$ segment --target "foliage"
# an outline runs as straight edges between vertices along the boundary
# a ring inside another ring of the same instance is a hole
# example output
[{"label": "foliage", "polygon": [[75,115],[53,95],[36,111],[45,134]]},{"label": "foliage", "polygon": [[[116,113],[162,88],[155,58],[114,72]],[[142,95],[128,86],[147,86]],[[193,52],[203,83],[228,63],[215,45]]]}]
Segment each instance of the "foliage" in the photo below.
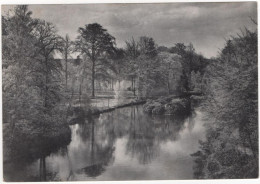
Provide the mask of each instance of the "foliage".
[{"label": "foliage", "polygon": [[181,62],[181,58],[179,55],[170,53],[168,52],[160,52],[158,55],[158,62],[160,62],[160,66],[157,68],[160,70],[160,74],[163,78],[162,82],[160,82],[164,85],[162,86],[167,89],[167,93],[168,95],[174,92],[177,92],[178,90],[178,84],[179,84],[181,79],[181,75],[182,75],[180,71],[182,70]]},{"label": "foliage", "polygon": [[[183,43],[176,43],[175,46],[170,48],[169,51],[170,53],[174,53],[180,56],[180,61],[182,65],[182,73],[181,78],[179,84],[179,92],[181,93],[186,91],[197,90],[193,88],[196,88],[199,84],[199,86],[203,86],[204,85],[204,81],[200,80],[199,78],[204,76],[205,70],[207,66],[211,61],[212,60],[207,59],[200,54],[195,53],[195,49],[191,43],[187,46]],[[194,81],[194,77],[196,78]]]},{"label": "foliage", "polygon": [[191,74],[191,90],[194,91],[198,92],[202,92],[203,83],[202,78],[203,77],[199,71],[197,72],[192,71]]},{"label": "foliage", "polygon": [[257,31],[253,32],[247,29],[236,37],[232,37],[232,39],[228,40],[218,59],[207,67],[206,75],[208,80],[208,84],[206,89],[207,99],[204,105],[206,111],[208,115],[208,119],[206,140],[201,143],[200,151],[192,155],[195,157],[194,175],[198,178],[251,178],[258,177],[258,122],[257,113],[258,115],[257,98]]},{"label": "foliage", "polygon": [[3,40],[3,93],[4,115],[4,122],[8,122],[11,123],[11,129],[14,128],[15,123],[36,122],[40,122],[44,125],[51,122],[55,123],[62,120],[61,112],[62,110],[58,105],[62,100],[60,77],[61,66],[60,63],[54,62],[54,53],[59,50],[61,45],[61,38],[57,35],[55,27],[50,23],[37,19],[31,18],[32,12],[28,11],[28,7],[23,5],[24,6],[16,6],[12,15],[4,17],[5,21],[4,28],[7,33],[2,36]]},{"label": "foliage", "polygon": [[141,36],[137,41],[133,38],[129,41],[126,42],[126,47],[125,51],[127,60],[126,67],[126,72],[128,75],[136,84],[135,88],[137,89],[138,95],[140,97],[156,96],[163,95],[167,95],[171,93],[176,90],[177,86],[175,85],[178,81],[180,77],[180,73],[178,72],[180,67],[180,59],[178,55],[169,53],[164,51],[158,52],[157,46],[153,39],[145,36]]},{"label": "foliage", "polygon": [[144,36],[136,40],[133,38],[126,42],[126,50],[125,48],[126,57],[128,61],[125,66],[126,70],[125,71],[134,83],[136,83],[136,87],[139,97],[143,97],[167,95],[174,93],[177,94],[181,94],[188,91],[195,90],[201,90],[202,86],[204,86],[204,80],[202,80],[204,75],[206,66],[208,65],[209,61],[202,56],[196,53],[192,44],[186,46],[182,43],[178,43],[173,47],[169,49],[164,46],[157,47],[156,43],[149,37]]},{"label": "foliage", "polygon": [[151,58],[156,56],[157,54],[157,50],[156,45],[153,39],[154,38],[143,36],[139,38],[140,53],[143,55],[145,55]]},{"label": "foliage", "polygon": [[184,98],[177,98],[173,96],[168,96],[170,97],[161,97],[155,100],[149,100],[143,105],[144,111],[144,112],[153,114],[158,115],[173,115],[184,116],[189,114],[190,110],[190,104],[188,99]]}]

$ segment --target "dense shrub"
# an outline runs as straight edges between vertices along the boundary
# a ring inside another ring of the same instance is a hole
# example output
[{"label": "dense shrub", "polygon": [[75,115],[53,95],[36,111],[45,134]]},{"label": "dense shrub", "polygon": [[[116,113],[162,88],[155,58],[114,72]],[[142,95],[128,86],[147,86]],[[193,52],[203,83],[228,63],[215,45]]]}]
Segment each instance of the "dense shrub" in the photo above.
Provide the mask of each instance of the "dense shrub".
[{"label": "dense shrub", "polygon": [[143,109],[144,107],[144,112],[148,113],[152,113],[153,109],[156,107],[158,107],[162,105],[161,103],[153,101],[148,101],[145,105],[144,103]]},{"label": "dense shrub", "polygon": [[[257,81],[258,77],[257,65],[258,61],[257,52],[257,31],[252,32],[246,29],[242,34],[227,41],[218,58],[208,66],[204,77],[207,81],[206,92],[206,99],[202,105],[207,120],[206,127],[206,140],[200,142],[199,154],[194,154],[194,176],[197,178],[254,178],[258,177],[259,168],[258,161],[259,150],[258,145],[258,85]],[[211,162],[213,160],[217,161],[221,167],[219,173],[215,170]]]},{"label": "dense shrub", "polygon": [[165,110],[164,105],[159,105],[161,106],[155,106],[152,111],[152,114],[158,114],[156,115],[164,114]]},{"label": "dense shrub", "polygon": [[184,115],[189,113],[190,111],[190,105],[189,100],[185,98],[181,98],[167,97],[161,97],[161,98],[154,100],[148,100],[146,104],[144,104],[144,112],[149,113],[155,114],[176,115]]}]

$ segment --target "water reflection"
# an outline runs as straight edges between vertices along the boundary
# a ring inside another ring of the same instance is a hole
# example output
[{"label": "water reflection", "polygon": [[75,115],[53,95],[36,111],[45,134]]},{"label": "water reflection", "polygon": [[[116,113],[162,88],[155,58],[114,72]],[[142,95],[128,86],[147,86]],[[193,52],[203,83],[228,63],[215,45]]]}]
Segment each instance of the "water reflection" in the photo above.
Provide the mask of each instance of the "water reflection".
[{"label": "water reflection", "polygon": [[[112,112],[103,114],[96,118],[87,119],[84,124],[76,124],[71,126],[72,134],[72,138],[71,143],[67,146],[60,148],[58,152],[53,153],[49,156],[42,156],[35,162],[29,164],[25,167],[28,172],[23,172],[26,177],[18,179],[25,181],[49,181],[102,180],[115,180],[140,179],[161,179],[152,170],[159,166],[161,171],[166,173],[172,171],[176,164],[168,166],[167,159],[172,158],[177,159],[177,151],[183,146],[183,150],[190,149],[186,144],[193,144],[193,141],[180,143],[182,138],[190,138],[186,135],[180,135],[187,130],[190,134],[192,140],[192,132],[196,125],[196,115],[194,114],[187,119],[187,117],[151,116],[144,113],[141,106],[134,106],[132,107],[118,109]],[[188,167],[192,168],[192,164],[185,166],[183,164],[178,168],[184,167]],[[33,170],[39,170],[38,175],[33,172],[27,173]],[[17,176],[21,175],[21,171],[15,170]],[[194,142],[197,142],[200,137],[195,137]],[[192,150],[188,150],[187,155],[192,154]],[[173,177],[164,174],[164,180],[168,177]],[[8,178],[13,178],[10,172]],[[16,178],[11,181],[18,181],[16,176]],[[186,155],[183,159],[187,159]],[[197,136],[198,132],[195,132]]]},{"label": "water reflection", "polygon": [[127,150],[126,154],[130,154],[133,158],[134,157],[138,158],[139,163],[144,164],[151,163],[153,159],[159,156],[161,144],[169,140],[177,140],[180,131],[184,126],[184,121],[185,117],[174,117],[168,116],[164,117],[156,116],[151,117],[151,116],[144,114],[138,108],[131,108],[131,118],[129,130],[128,141],[126,146]]},{"label": "water reflection", "polygon": [[128,141],[126,147],[126,154],[130,154],[133,157],[137,157],[137,158],[141,164],[145,164],[150,163],[153,158],[158,154],[159,148],[158,140],[156,143],[156,136],[154,130],[152,121],[150,119],[146,119],[146,121],[143,120],[144,117],[139,116],[139,112],[138,108],[131,108],[131,117],[129,129]]},{"label": "water reflection", "polygon": [[[90,118],[92,119],[88,119],[87,123],[80,125],[78,131],[79,135],[84,135],[80,137],[83,139],[81,140],[88,143],[89,144],[85,146],[91,151],[87,153],[86,156],[90,157],[88,162],[87,163],[86,167],[76,170],[77,175],[78,174],[83,174],[83,173],[90,177],[95,177],[99,175],[103,172],[105,171],[105,167],[109,165],[113,160],[113,153],[115,149],[114,146],[115,137],[114,134],[110,134],[108,129],[106,129],[106,124],[102,123],[95,123],[94,119]],[[90,136],[85,136],[88,135]]]},{"label": "water reflection", "polygon": [[43,158],[40,158],[40,180],[42,181],[46,181],[46,166],[45,157],[41,157]]}]

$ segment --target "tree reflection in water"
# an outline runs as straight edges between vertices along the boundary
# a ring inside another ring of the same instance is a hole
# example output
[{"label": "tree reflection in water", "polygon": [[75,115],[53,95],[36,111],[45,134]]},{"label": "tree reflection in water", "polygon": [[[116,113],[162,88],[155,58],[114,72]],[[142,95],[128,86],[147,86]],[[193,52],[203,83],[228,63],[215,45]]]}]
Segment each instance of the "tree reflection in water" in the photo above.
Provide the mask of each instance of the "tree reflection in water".
[{"label": "tree reflection in water", "polygon": [[45,157],[41,157],[43,158],[40,158],[40,181],[46,181],[46,166]]},{"label": "tree reflection in water", "polygon": [[126,146],[126,150],[127,154],[129,154],[133,157],[137,157],[140,163],[145,164],[150,163],[153,158],[155,157],[159,150],[159,145],[157,141],[155,141],[155,134],[154,130],[151,125],[152,121],[143,120],[144,117],[140,117],[139,115],[138,108],[131,108],[131,114],[130,118],[131,118],[130,122],[128,141]]},{"label": "tree reflection in water", "polygon": [[[127,142],[125,145],[125,154],[137,159],[140,164],[150,164],[154,158],[159,155],[162,144],[168,141],[174,141],[178,139],[179,133],[184,127],[185,117],[157,116],[152,116],[145,114],[140,106],[134,106],[127,108],[119,109],[113,112],[101,114],[98,118],[89,118],[85,123],[77,125],[75,129],[76,137],[78,138],[77,142],[81,142],[78,147],[71,146],[70,150],[72,157],[78,158],[81,163],[74,163],[73,168],[76,168],[73,175],[81,175],[83,174],[88,177],[95,178],[102,174],[108,166],[113,164],[115,157],[114,153],[115,149],[115,140],[122,138],[126,138]],[[73,177],[69,177],[71,181]]]},{"label": "tree reflection in water", "polygon": [[[166,146],[168,142],[173,142],[178,140],[181,131],[184,127],[192,131],[194,124],[192,115],[189,122],[184,120],[188,117],[154,116],[145,114],[141,106],[133,106],[126,108],[118,109],[108,113],[101,114],[99,117],[87,119],[84,123],[71,125],[72,135],[72,139],[69,145],[58,148],[59,152],[54,152],[49,156],[44,154],[39,157],[37,162],[32,163],[24,161],[28,167],[17,163],[14,164],[15,171],[17,176],[15,181],[50,181],[65,180],[69,181],[95,179],[103,174],[109,167],[112,169],[115,161],[117,141],[119,141],[121,148],[117,147],[120,153],[117,150],[117,156],[135,158],[140,165],[147,165],[160,155],[161,150]],[[20,168],[27,168],[25,169],[18,169]],[[12,168],[12,173],[14,172]]]},{"label": "tree reflection in water", "polygon": [[83,173],[90,177],[96,177],[103,173],[105,171],[105,167],[114,161],[113,154],[115,149],[114,147],[115,137],[114,135],[109,128],[106,123],[100,121],[97,123],[94,119],[90,118],[89,118],[85,124],[81,124],[78,129],[77,132],[83,141],[89,143],[85,146],[91,151],[85,155],[90,158],[85,167],[76,170],[77,175],[78,174],[82,174]]},{"label": "tree reflection in water", "polygon": [[184,126],[184,117],[174,117],[160,116],[150,116],[143,113],[144,112],[137,107],[135,108],[131,108],[130,124],[128,140],[126,147],[126,152],[132,156],[132,157],[136,157],[141,164],[147,164],[151,162],[160,152],[160,147],[162,143],[168,140],[177,140],[180,131]]}]

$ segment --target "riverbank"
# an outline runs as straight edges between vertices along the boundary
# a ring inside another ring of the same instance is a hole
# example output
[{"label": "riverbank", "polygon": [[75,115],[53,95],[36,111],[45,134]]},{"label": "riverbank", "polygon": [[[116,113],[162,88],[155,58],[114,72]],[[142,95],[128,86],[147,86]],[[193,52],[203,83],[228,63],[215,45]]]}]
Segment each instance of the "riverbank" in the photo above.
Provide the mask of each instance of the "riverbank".
[{"label": "riverbank", "polygon": [[112,107],[102,108],[94,107],[90,106],[86,107],[75,107],[72,109],[71,109],[69,113],[68,124],[71,125],[79,123],[84,123],[86,117],[87,118],[88,118],[92,116],[97,116],[103,113],[110,112],[116,109],[130,106],[135,105],[141,105],[147,102],[145,101],[147,100],[134,100],[129,102],[116,105]]},{"label": "riverbank", "polygon": [[199,105],[204,98],[201,94],[189,93],[180,95],[172,95],[164,97],[145,99],[139,100],[135,99],[129,102],[121,102],[121,104],[115,105],[111,107],[106,107],[84,106],[79,106],[71,108],[68,114],[68,124],[71,125],[76,124],[80,124],[84,123],[86,118],[93,116],[97,116],[103,113],[114,111],[116,109],[130,106],[135,105],[143,105],[144,109],[144,112],[151,114],[158,115],[189,115],[190,111]]},{"label": "riverbank", "polygon": [[120,104],[122,105],[117,105],[114,107],[109,108],[100,110],[98,109],[94,110],[91,114],[92,115],[99,115],[99,114],[112,111],[116,109],[130,106],[135,105],[140,105],[146,103],[146,100],[141,100],[137,101],[131,101],[130,103]]}]

